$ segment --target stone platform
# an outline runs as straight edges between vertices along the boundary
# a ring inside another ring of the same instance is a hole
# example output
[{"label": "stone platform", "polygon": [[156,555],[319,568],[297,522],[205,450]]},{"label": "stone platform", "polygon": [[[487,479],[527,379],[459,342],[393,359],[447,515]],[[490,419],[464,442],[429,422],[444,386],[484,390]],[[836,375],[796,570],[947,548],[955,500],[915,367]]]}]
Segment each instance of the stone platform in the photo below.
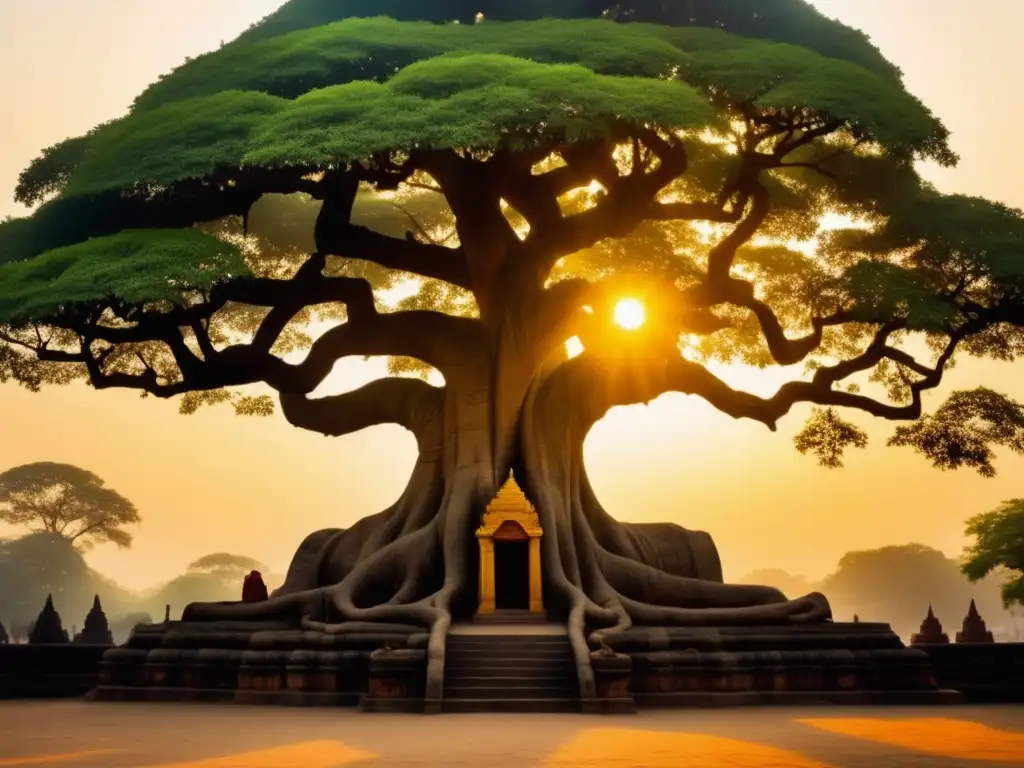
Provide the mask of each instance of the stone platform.
[{"label": "stone platform", "polygon": [[638,707],[707,707],[764,704],[952,704],[963,700],[959,692],[939,689],[928,653],[905,646],[886,623],[828,623],[814,625],[781,627],[637,628],[605,637],[610,652],[593,656],[599,696],[622,700],[626,690]]},{"label": "stone platform", "polygon": [[[396,627],[344,634],[302,631],[277,623],[207,623],[171,622],[137,627],[126,645],[106,651],[100,663],[99,684],[89,697],[109,701],[232,701],[242,703],[311,706],[353,706],[376,693],[371,668],[384,666],[386,672],[383,684],[388,696],[422,701],[428,635],[417,627]],[[391,667],[405,670],[394,683]]]},{"label": "stone platform", "polygon": [[[344,634],[302,631],[275,623],[171,623],[139,626],[126,645],[104,653],[94,700],[210,701],[311,706],[361,706],[364,710],[397,712],[530,709],[572,709],[592,713],[625,713],[653,707],[713,707],[764,704],[948,704],[962,701],[961,693],[939,687],[928,652],[905,646],[886,624],[862,623],[777,627],[637,628],[606,636],[606,647],[591,654],[597,698],[578,699],[575,668],[563,627],[553,624],[511,628],[456,624],[448,640],[445,702],[425,703],[428,634],[421,628],[393,625]],[[522,699],[513,708],[505,699]]]}]

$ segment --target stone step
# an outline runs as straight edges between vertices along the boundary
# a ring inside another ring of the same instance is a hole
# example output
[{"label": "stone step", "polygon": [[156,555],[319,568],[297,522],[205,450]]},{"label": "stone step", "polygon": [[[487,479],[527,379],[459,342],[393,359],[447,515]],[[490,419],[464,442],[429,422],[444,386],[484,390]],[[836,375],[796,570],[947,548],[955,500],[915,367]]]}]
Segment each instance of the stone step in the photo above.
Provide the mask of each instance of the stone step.
[{"label": "stone step", "polygon": [[550,623],[543,614],[538,614],[532,613],[528,610],[512,609],[502,609],[490,614],[473,616],[473,624],[489,625],[498,624],[534,624],[541,625]]},{"label": "stone step", "polygon": [[514,713],[545,713],[580,712],[580,705],[578,700],[571,698],[518,699],[510,698],[474,699],[447,698],[443,700],[442,708],[444,712],[459,713],[478,713],[491,712]]},{"label": "stone step", "polygon": [[541,687],[558,687],[569,690],[575,687],[576,683],[574,678],[564,675],[555,675],[545,676],[539,675],[523,676],[477,675],[445,675],[445,686],[460,687],[466,686],[471,687],[489,686],[502,689]]},{"label": "stone step", "polygon": [[480,686],[446,686],[445,693],[445,698],[462,699],[495,699],[499,698],[522,699],[556,699],[573,697],[574,692],[564,687],[556,686],[548,686],[524,688],[503,688],[488,684]]},{"label": "stone step", "polygon": [[563,648],[567,649],[571,647],[567,639],[559,636],[541,635],[449,635],[447,639],[447,646],[463,648],[488,647],[502,647],[511,646],[518,647]]},{"label": "stone step", "polygon": [[513,647],[499,648],[485,647],[481,646],[468,648],[446,648],[446,658],[454,657],[470,659],[562,659],[571,660],[573,656],[569,649],[549,648]]},{"label": "stone step", "polygon": [[464,675],[487,675],[494,674],[499,676],[552,675],[562,674],[571,676],[575,674],[575,666],[570,660],[552,660],[530,661],[526,663],[511,663],[501,660],[482,660],[470,662],[466,660],[448,658],[445,664],[445,674]]}]

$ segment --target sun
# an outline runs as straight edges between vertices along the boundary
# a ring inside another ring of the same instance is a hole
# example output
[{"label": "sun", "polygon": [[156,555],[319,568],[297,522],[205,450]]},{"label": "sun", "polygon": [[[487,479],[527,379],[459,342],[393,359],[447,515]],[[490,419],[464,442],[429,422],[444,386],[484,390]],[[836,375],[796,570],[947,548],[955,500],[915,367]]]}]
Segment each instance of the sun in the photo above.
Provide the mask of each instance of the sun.
[{"label": "sun", "polygon": [[614,322],[625,330],[635,330],[642,326],[646,319],[646,311],[644,305],[639,301],[635,299],[623,299],[618,302],[614,309]]}]

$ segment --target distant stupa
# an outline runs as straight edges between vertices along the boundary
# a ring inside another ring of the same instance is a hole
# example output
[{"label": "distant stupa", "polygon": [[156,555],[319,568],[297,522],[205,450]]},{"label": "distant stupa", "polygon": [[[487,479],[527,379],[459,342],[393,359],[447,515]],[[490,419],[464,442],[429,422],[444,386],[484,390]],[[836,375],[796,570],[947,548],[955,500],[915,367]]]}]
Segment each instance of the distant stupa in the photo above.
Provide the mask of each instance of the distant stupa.
[{"label": "distant stupa", "polygon": [[82,632],[75,636],[74,642],[79,644],[98,645],[114,645],[113,639],[106,616],[102,609],[99,596],[96,595],[91,609],[87,615]]},{"label": "distant stupa", "polygon": [[911,644],[949,644],[949,636],[944,632],[940,622],[934,614],[931,604],[929,605],[927,614],[921,626],[920,631],[911,637]]},{"label": "distant stupa", "polygon": [[993,643],[994,639],[993,634],[987,630],[985,621],[979,615],[975,602],[972,598],[969,608],[967,616],[965,617],[961,631],[957,633],[955,639],[956,643]]},{"label": "distant stupa", "polygon": [[50,644],[69,643],[68,632],[63,628],[61,618],[53,606],[52,595],[48,595],[44,607],[35,622],[29,635],[29,644]]}]

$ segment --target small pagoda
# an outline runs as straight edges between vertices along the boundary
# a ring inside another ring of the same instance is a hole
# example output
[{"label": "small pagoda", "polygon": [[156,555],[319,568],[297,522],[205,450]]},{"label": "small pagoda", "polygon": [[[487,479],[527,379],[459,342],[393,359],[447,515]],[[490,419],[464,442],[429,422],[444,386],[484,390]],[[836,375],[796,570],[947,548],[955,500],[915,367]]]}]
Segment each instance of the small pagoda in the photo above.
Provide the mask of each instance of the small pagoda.
[{"label": "small pagoda", "polygon": [[113,639],[106,616],[101,606],[99,596],[96,595],[91,609],[86,617],[82,632],[74,636],[75,644],[100,645],[114,645]]},{"label": "small pagoda", "polygon": [[976,606],[975,602],[972,598],[967,615],[964,620],[962,630],[956,634],[955,641],[957,643],[971,644],[976,643],[993,643],[994,639],[993,634],[987,630],[986,624],[978,612]]},{"label": "small pagoda", "polygon": [[69,643],[68,632],[63,628],[61,619],[53,604],[52,595],[48,595],[44,607],[35,622],[29,634],[29,644],[52,644]]},{"label": "small pagoda", "polygon": [[911,640],[911,645],[924,644],[949,644],[949,636],[944,632],[940,622],[934,614],[931,603],[929,605],[927,613],[918,633],[912,635]]},{"label": "small pagoda", "polygon": [[515,480],[515,475],[511,472],[497,494],[487,507],[482,519],[482,524],[476,533],[480,549],[480,566],[478,615],[484,616],[495,613],[497,609],[496,593],[495,544],[503,542],[521,542],[528,547],[528,603],[530,613],[540,616],[544,611],[542,593],[540,541],[543,535],[538,513]]}]

